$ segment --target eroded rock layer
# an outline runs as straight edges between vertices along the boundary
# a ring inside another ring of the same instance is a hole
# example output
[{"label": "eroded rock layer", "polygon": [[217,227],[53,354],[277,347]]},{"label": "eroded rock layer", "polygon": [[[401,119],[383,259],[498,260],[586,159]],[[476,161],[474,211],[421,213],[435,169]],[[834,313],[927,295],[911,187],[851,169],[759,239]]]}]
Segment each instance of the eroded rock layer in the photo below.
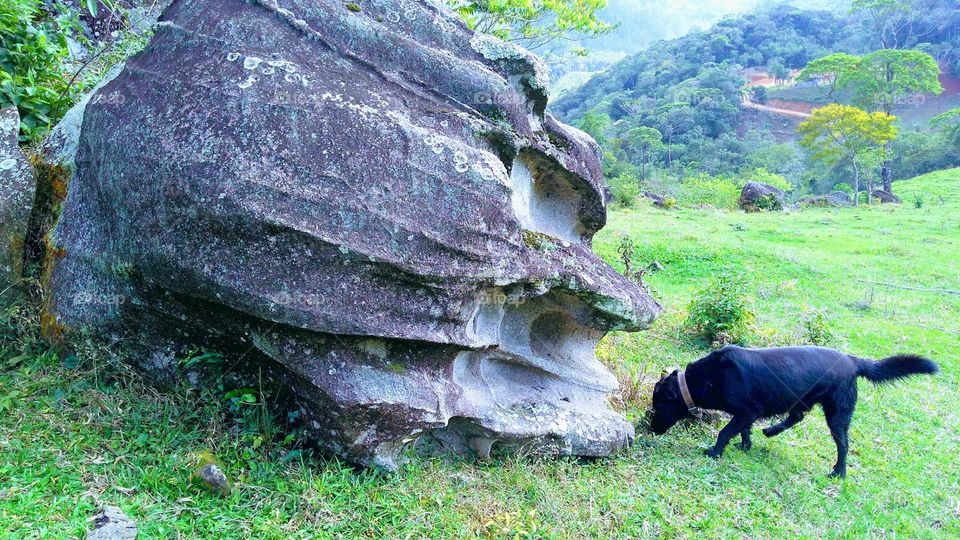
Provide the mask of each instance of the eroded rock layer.
[{"label": "eroded rock layer", "polygon": [[[547,452],[603,456],[627,444],[633,427],[607,406],[606,397],[617,381],[594,357],[594,345],[608,330],[645,328],[660,308],[650,297],[591,253],[590,238],[605,222],[606,203],[596,144],[586,135],[546,115],[545,67],[530,53],[490,37],[473,34],[450,12],[428,1],[380,0],[347,5],[333,0],[220,1],[178,0],[163,14],[152,42],[87,103],[75,157],[75,172],[53,240],[62,250],[51,279],[58,322],[148,344],[204,339],[234,346],[290,387],[320,443],[357,462],[393,467],[401,450],[421,436],[443,447],[486,454],[493,445],[528,445]],[[162,354],[144,362],[163,367]]]}]

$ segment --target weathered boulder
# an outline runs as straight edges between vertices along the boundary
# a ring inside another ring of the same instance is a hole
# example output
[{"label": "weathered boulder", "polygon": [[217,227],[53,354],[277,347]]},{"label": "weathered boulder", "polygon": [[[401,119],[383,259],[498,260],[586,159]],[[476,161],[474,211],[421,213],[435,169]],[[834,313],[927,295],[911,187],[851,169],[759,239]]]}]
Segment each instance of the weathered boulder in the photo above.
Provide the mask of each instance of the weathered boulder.
[{"label": "weathered boulder", "polygon": [[22,268],[24,247],[36,189],[36,179],[33,169],[18,145],[20,120],[17,108],[0,109],[0,283],[16,280],[20,275]]},{"label": "weathered boulder", "polygon": [[609,330],[638,330],[649,324],[660,309],[644,290],[617,273],[590,251],[591,236],[606,223],[606,203],[597,145],[592,138],[546,115],[546,71],[540,60],[523,49],[471,31],[451,12],[429,1],[383,0],[350,7],[334,0],[176,1],[163,13],[152,42],[94,95],[86,107],[66,203],[53,235],[51,294],[57,324],[154,348],[141,362],[149,370],[175,369],[174,354],[188,344],[213,344],[285,384],[323,447],[357,462],[393,468],[400,453],[412,443],[486,455],[494,447],[526,447],[549,453],[603,456],[627,445],[634,428],[606,402],[617,381],[594,355],[595,344]]},{"label": "weathered boulder", "polygon": [[897,196],[890,192],[882,190],[874,190],[872,193],[873,198],[877,200],[882,204],[902,204],[902,200]]},{"label": "weathered boulder", "polygon": [[813,195],[802,198],[798,202],[803,205],[826,207],[847,207],[852,206],[853,202],[850,195],[842,191],[834,191],[830,193],[819,195]]},{"label": "weathered boulder", "polygon": [[778,188],[759,182],[751,181],[746,183],[742,189],[739,204],[740,208],[746,211],[773,210],[782,210],[784,201],[784,192]]}]

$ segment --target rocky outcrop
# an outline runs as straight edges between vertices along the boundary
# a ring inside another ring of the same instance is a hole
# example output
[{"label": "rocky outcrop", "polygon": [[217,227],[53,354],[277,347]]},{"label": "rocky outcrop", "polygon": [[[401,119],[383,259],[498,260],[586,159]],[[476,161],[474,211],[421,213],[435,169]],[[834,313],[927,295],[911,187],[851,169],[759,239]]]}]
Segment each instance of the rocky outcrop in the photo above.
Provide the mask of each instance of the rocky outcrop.
[{"label": "rocky outcrop", "polygon": [[605,224],[606,208],[598,146],[591,138],[545,114],[547,83],[545,66],[526,50],[468,30],[455,15],[433,3],[393,0],[348,6],[331,0],[177,1],[162,15],[152,42],[89,100],[82,121],[67,199],[52,238],[55,246],[50,285],[56,323],[66,329],[88,327],[99,335],[151,347],[140,365],[157,372],[175,371],[175,353],[198,343],[217,346],[285,385],[321,445],[356,462],[392,468],[403,449],[414,445],[487,455],[495,449],[524,447],[549,453],[603,456],[625,446],[633,437],[633,426],[607,406],[607,396],[618,382],[594,356],[595,343],[610,330],[638,330],[649,324],[660,308],[646,293],[591,253],[591,237]]},{"label": "rocky outcrop", "polygon": [[849,207],[854,204],[850,195],[842,191],[834,191],[827,194],[806,196],[797,202],[802,205],[824,207]]},{"label": "rocky outcrop", "polygon": [[878,201],[882,204],[902,204],[902,200],[894,194],[887,191],[881,190],[874,190],[872,193],[873,198]]},{"label": "rocky outcrop", "polygon": [[16,108],[0,109],[0,283],[14,281],[19,277],[22,270],[24,249],[36,188],[36,179],[33,169],[18,145],[20,118]]},{"label": "rocky outcrop", "polygon": [[748,212],[764,210],[782,210],[784,201],[784,192],[778,188],[759,182],[751,181],[746,183],[742,189],[739,204],[740,208]]}]

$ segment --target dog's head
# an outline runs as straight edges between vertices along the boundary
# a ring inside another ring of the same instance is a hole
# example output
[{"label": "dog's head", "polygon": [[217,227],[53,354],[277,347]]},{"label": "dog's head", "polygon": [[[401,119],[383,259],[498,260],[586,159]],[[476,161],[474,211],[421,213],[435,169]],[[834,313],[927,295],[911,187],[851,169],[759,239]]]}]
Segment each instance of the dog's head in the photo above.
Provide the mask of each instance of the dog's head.
[{"label": "dog's head", "polygon": [[649,424],[651,431],[658,435],[663,434],[679,421],[688,418],[693,418],[686,405],[680,392],[678,378],[678,370],[675,370],[665,376],[655,385],[652,400],[652,409],[649,414]]}]

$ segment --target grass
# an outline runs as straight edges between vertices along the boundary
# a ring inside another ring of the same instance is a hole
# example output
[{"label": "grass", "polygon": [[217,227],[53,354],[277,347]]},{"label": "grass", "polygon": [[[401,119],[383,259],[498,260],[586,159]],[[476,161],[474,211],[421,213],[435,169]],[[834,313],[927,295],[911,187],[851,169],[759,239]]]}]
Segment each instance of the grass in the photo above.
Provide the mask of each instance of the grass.
[{"label": "grass", "polygon": [[[684,364],[704,354],[707,346],[687,337],[682,330],[686,307],[694,293],[722,268],[738,272],[748,284],[758,321],[756,345],[804,341],[803,320],[810,312],[821,311],[840,348],[861,356],[880,357],[899,352],[919,352],[940,361],[942,374],[879,389],[863,384],[851,434],[852,448],[847,481],[827,480],[835,449],[819,413],[775,439],[759,438],[748,455],[732,446],[718,463],[701,455],[720,426],[687,424],[657,439],[640,432],[635,445],[625,454],[599,461],[519,457],[478,464],[452,458],[415,460],[391,476],[356,470],[341,462],[316,456],[285,439],[276,422],[243,423],[251,415],[230,411],[214,391],[180,388],[158,391],[143,386],[135,373],[112,360],[58,359],[36,336],[34,318],[24,307],[10,307],[2,318],[3,354],[0,367],[0,537],[67,538],[82,536],[98,504],[117,504],[140,524],[141,538],[515,537],[528,538],[612,537],[884,537],[955,538],[960,536],[960,383],[957,352],[960,341],[960,296],[870,284],[876,282],[923,289],[960,289],[960,172],[957,168],[894,184],[904,206],[755,214],[702,210],[661,211],[650,207],[615,212],[595,243],[596,252],[616,266],[619,237],[628,233],[637,245],[637,264],[659,261],[664,268],[645,278],[667,310],[647,333],[610,335],[598,352],[627,382],[623,395],[628,416],[637,420],[646,406],[651,382],[664,367]],[[190,480],[196,456],[210,450],[222,461],[235,487],[228,496],[206,492]],[[918,194],[925,198],[921,209],[912,204]]]}]

